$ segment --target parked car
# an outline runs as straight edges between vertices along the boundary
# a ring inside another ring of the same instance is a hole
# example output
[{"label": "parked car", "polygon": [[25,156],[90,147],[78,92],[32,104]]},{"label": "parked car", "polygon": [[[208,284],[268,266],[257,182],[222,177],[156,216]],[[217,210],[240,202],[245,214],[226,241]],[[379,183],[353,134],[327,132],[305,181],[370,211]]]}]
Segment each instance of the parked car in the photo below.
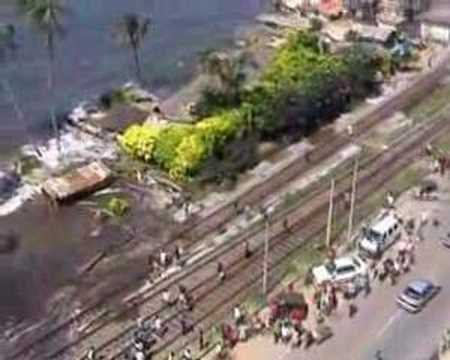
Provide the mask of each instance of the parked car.
[{"label": "parked car", "polygon": [[367,266],[363,260],[354,254],[353,256],[347,256],[341,257],[320,266],[313,268],[312,271],[314,282],[319,285],[328,282],[346,282],[351,281],[360,276],[363,276],[367,274]]},{"label": "parked car", "polygon": [[358,246],[360,252],[362,256],[375,257],[380,257],[385,250],[395,243],[401,236],[401,227],[399,221],[392,213],[388,213],[379,217],[377,221],[371,226],[365,229],[362,239],[359,241]]},{"label": "parked car", "polygon": [[410,282],[400,295],[396,298],[398,305],[409,312],[415,313],[420,311],[425,305],[438,291],[439,287],[435,286],[431,281],[427,280],[415,280]]}]

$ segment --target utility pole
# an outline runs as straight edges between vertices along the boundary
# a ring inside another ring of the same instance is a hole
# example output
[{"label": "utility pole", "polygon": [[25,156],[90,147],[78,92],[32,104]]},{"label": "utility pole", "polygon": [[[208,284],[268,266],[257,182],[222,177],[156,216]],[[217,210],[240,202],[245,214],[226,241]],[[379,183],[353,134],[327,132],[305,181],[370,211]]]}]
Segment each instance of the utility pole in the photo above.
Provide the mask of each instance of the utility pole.
[{"label": "utility pole", "polygon": [[355,162],[353,175],[352,188],[350,208],[349,214],[348,233],[347,239],[349,243],[351,240],[353,223],[354,211],[356,193],[356,189],[357,177],[358,167],[359,163],[357,158]]},{"label": "utility pole", "polygon": [[263,295],[266,296],[267,294],[267,287],[268,267],[268,262],[269,242],[269,221],[267,215],[265,215],[265,237],[264,254],[263,275]]},{"label": "utility pole", "polygon": [[264,247],[263,273],[263,295],[266,296],[267,294],[268,267],[269,248],[270,232],[270,215],[274,208],[270,207],[266,209],[261,211],[261,213],[264,219],[265,224]]},{"label": "utility pole", "polygon": [[333,208],[333,200],[334,194],[335,182],[334,177],[331,181],[330,198],[329,205],[328,220],[327,224],[326,241],[326,245],[328,249],[331,247],[331,228],[332,224]]}]

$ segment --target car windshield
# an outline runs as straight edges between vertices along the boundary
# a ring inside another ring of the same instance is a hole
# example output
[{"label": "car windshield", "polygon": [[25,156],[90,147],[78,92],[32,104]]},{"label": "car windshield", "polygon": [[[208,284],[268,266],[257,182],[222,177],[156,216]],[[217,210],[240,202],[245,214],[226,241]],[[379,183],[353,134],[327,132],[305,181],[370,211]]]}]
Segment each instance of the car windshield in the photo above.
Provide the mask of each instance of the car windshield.
[{"label": "car windshield", "polygon": [[368,240],[372,242],[380,242],[382,239],[382,235],[378,232],[377,232],[372,229],[371,228],[368,232],[367,237]]},{"label": "car windshield", "polygon": [[348,266],[344,266],[337,269],[337,273],[340,274],[354,271],[354,267],[351,265],[346,265]]},{"label": "car windshield", "polygon": [[326,265],[325,263],[325,267],[328,272],[328,273],[332,274],[336,271],[336,267],[334,263],[334,262],[329,261]]},{"label": "car windshield", "polygon": [[423,294],[420,293],[413,288],[412,287],[408,287],[405,291],[405,295],[407,295],[407,296],[417,300],[422,298]]}]

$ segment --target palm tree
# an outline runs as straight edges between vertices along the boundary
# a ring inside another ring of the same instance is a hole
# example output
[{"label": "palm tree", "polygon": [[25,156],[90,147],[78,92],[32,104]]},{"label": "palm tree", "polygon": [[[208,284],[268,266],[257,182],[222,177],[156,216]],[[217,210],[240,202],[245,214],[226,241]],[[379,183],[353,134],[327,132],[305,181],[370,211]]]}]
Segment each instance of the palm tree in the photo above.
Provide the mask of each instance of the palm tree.
[{"label": "palm tree", "polygon": [[150,29],[151,25],[151,19],[148,17],[142,17],[136,14],[126,14],[119,18],[113,30],[113,35],[116,40],[121,46],[128,47],[132,50],[137,79],[140,83],[142,79],[141,72],[141,66],[139,52],[143,41]]},{"label": "palm tree", "polygon": [[48,62],[47,81],[48,91],[51,98],[50,115],[52,125],[59,145],[59,132],[55,114],[54,95],[54,73],[55,51],[55,42],[58,36],[63,35],[64,31],[63,27],[60,21],[67,11],[63,0],[18,0],[18,5],[21,12],[36,28],[40,32],[44,35],[45,43],[48,55]]},{"label": "palm tree", "polygon": [[0,57],[5,57],[10,53],[14,53],[14,52],[16,48],[16,42],[15,37],[16,35],[16,31],[14,26],[10,24],[0,26]]},{"label": "palm tree", "polygon": [[[16,53],[17,48],[16,35],[16,31],[14,26],[10,24],[0,27],[0,61],[8,61],[8,55],[12,58]],[[27,126],[24,114],[20,105],[16,98],[14,91],[8,78],[5,73],[5,75],[0,76],[1,82],[1,86],[5,94],[7,99],[12,105],[17,118],[21,123],[26,134],[29,142],[31,145],[31,138],[28,133]],[[10,60],[12,64],[17,64],[17,61]]]}]

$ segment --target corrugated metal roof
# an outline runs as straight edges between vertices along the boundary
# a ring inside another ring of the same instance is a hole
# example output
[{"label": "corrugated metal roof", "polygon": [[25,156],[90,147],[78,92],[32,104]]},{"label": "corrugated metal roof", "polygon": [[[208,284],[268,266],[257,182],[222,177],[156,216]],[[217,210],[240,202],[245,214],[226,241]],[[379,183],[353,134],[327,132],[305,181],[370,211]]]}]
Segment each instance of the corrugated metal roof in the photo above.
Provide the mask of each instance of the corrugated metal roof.
[{"label": "corrugated metal roof", "polygon": [[109,168],[100,161],[96,161],[80,168],[73,170],[62,176],[50,179],[43,183],[42,191],[55,200],[62,201],[87,193],[91,192],[106,185],[112,174]]}]

